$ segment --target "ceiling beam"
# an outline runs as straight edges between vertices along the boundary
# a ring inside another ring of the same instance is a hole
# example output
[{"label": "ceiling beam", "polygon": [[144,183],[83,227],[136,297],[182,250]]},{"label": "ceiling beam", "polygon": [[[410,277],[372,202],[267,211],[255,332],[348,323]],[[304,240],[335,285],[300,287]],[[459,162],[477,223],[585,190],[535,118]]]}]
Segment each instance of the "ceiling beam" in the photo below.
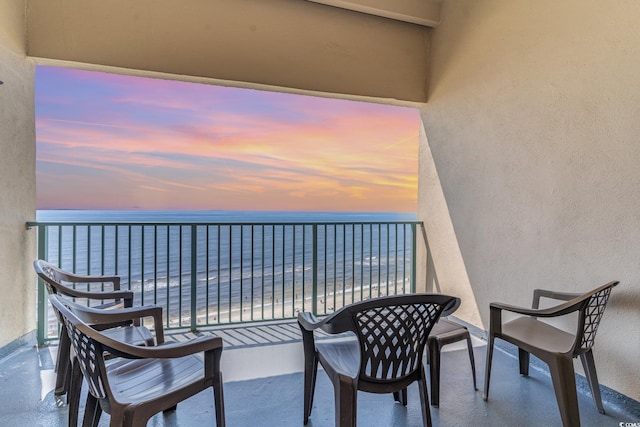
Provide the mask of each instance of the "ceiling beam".
[{"label": "ceiling beam", "polygon": [[441,0],[306,0],[313,2],[368,14],[397,20],[429,27],[437,27],[440,22]]},{"label": "ceiling beam", "polygon": [[196,79],[248,83],[262,87],[276,87],[353,97],[366,97],[415,103],[426,103],[428,77],[430,28],[303,0],[135,0],[88,1],[84,0],[29,0],[27,11],[27,55],[40,61],[59,61],[63,64],[82,64],[168,74],[182,80]]}]

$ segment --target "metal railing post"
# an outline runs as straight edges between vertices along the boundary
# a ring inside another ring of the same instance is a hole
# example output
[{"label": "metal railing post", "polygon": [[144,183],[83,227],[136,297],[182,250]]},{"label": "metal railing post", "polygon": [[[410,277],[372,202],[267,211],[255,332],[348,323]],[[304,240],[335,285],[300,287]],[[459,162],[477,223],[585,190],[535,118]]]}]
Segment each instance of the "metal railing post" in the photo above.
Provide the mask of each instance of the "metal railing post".
[{"label": "metal railing post", "polygon": [[[37,342],[38,346],[43,346],[45,342],[45,328],[47,308],[45,288],[42,279],[38,278],[37,295],[38,310],[37,333]],[[46,227],[40,224],[37,228],[37,253],[38,259],[46,259],[46,250],[47,246]]]},{"label": "metal railing post", "polygon": [[417,261],[417,256],[416,252],[417,246],[417,238],[416,223],[411,224],[412,236],[412,256],[411,279],[411,293],[415,293],[416,291]]},{"label": "metal railing post", "polygon": [[314,315],[318,315],[317,304],[318,280],[318,224],[314,222],[312,230],[312,312]]},{"label": "metal railing post", "polygon": [[191,235],[190,266],[190,286],[191,290],[190,294],[191,316],[190,329],[193,333],[197,331],[197,259],[197,226],[193,224],[191,226]]}]

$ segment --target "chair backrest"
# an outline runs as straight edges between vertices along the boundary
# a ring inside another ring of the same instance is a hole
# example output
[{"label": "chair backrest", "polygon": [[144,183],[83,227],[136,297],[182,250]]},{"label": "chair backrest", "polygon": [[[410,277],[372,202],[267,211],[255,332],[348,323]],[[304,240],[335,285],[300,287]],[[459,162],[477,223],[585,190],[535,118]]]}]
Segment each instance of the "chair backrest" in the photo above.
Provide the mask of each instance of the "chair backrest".
[{"label": "chair backrest", "polygon": [[92,395],[99,399],[104,399],[108,397],[103,377],[106,373],[103,355],[104,351],[102,345],[87,334],[92,331],[91,327],[85,324],[72,312],[71,307],[72,303],[53,294],[49,296],[50,302],[64,323],[76,356],[77,363],[78,363]]},{"label": "chair backrest", "polygon": [[352,304],[340,310],[351,317],[352,329],[358,337],[361,351],[360,378],[372,382],[394,382],[414,375],[420,366],[428,335],[445,308],[450,307],[457,298],[444,295],[428,294],[407,295],[384,297]]},{"label": "chair backrest", "polygon": [[34,268],[37,274],[43,281],[49,294],[54,294],[59,292],[65,295],[68,287],[62,284],[66,277],[67,273],[44,260],[36,260],[34,263]]},{"label": "chair backrest", "polygon": [[579,312],[578,325],[578,332],[574,346],[574,354],[577,355],[584,353],[591,349],[594,343],[596,334],[610,295],[612,290],[619,282],[608,283],[585,294],[577,299],[584,299],[584,305]]},{"label": "chair backrest", "polygon": [[[87,305],[96,305],[89,301],[98,301],[98,304],[103,304],[105,300],[114,300],[110,305],[119,304],[124,301],[124,307],[131,307],[133,303],[133,292],[129,291],[120,291],[120,276],[84,276],[68,272],[44,260],[39,259],[34,261],[34,270],[44,283],[49,294],[61,294],[68,297],[72,297],[76,301],[83,299],[87,300]],[[110,283],[113,290],[104,290],[104,283]],[[93,284],[99,285],[99,289],[92,289]],[[83,284],[84,286],[76,288],[76,284]]]},{"label": "chair backrest", "polygon": [[[117,276],[110,276],[106,277],[98,276],[83,276],[66,271],[44,260],[39,259],[34,261],[34,269],[39,277],[43,280],[49,294],[59,293],[71,297],[86,297],[86,292],[101,292],[102,290],[98,291],[90,289],[89,285],[93,283],[112,283],[114,291],[120,289],[120,278]],[[83,284],[87,285],[85,290],[76,289],[73,284]]]}]

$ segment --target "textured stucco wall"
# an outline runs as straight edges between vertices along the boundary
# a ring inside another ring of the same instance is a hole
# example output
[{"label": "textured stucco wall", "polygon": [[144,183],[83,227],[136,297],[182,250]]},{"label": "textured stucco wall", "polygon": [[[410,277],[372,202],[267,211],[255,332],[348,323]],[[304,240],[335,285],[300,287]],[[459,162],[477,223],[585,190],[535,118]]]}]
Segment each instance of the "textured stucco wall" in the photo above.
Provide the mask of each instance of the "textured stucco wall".
[{"label": "textured stucco wall", "polygon": [[430,94],[422,115],[424,131],[420,144],[419,215],[425,223],[431,245],[436,283],[442,291],[460,294],[465,302],[458,315],[478,325],[488,327],[489,302],[498,300],[524,306],[531,304],[531,290],[537,287],[581,292],[612,280],[620,280],[605,314],[594,350],[601,383],[640,401],[640,193],[640,2],[580,0],[445,0],[439,27],[433,31]]},{"label": "textured stucco wall", "polygon": [[35,254],[35,231],[26,231],[25,226],[26,221],[35,219],[35,135],[34,112],[34,64],[25,57],[24,22],[24,2],[20,0],[0,0],[0,80],[4,82],[0,87],[0,296],[0,347],[24,336],[36,328],[35,315],[35,277],[31,264],[32,258],[31,254]]}]

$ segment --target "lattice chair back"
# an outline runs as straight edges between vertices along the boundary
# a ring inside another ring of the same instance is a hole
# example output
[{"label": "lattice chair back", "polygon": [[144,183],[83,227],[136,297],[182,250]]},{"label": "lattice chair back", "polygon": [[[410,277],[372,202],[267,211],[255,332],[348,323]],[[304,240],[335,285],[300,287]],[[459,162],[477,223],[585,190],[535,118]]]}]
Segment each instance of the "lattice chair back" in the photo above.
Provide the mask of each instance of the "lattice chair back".
[{"label": "lattice chair back", "polygon": [[594,290],[588,298],[584,308],[580,311],[579,322],[579,330],[580,334],[576,338],[576,349],[574,353],[577,355],[584,353],[590,350],[594,343],[596,334],[607,303],[613,287],[617,285],[617,282],[613,282]]},{"label": "lattice chair back", "polygon": [[[75,291],[74,283],[82,283],[89,284],[82,281],[80,277],[67,272],[48,262],[43,260],[35,260],[34,265],[35,271],[45,284],[48,294],[61,294],[73,297],[77,296],[72,292]],[[72,277],[76,277],[75,281]]]},{"label": "lattice chair back", "polygon": [[[43,280],[48,294],[53,295],[59,294],[57,287],[52,284],[52,282],[62,286],[61,284],[64,279],[62,272],[51,264],[42,260],[39,260],[35,262],[36,272]],[[64,319],[58,309],[53,305],[53,310],[60,325],[65,325]],[[64,333],[64,329],[60,332]]]},{"label": "lattice chair back", "polygon": [[419,368],[429,332],[438,319],[445,306],[441,303],[435,302],[412,302],[366,308],[353,314],[361,349],[360,378],[376,382],[396,381],[412,374]]},{"label": "lattice chair back", "polygon": [[[49,282],[61,283],[63,279],[60,275],[59,271],[50,264],[45,262],[40,261],[39,264],[39,271],[37,270],[40,276],[44,279],[43,281],[46,287],[48,294],[53,294],[57,293],[57,289]],[[48,278],[50,280],[45,280]]]},{"label": "lattice chair back", "polygon": [[55,309],[63,319],[76,356],[76,360],[88,385],[90,393],[95,397],[99,399],[104,399],[108,397],[106,392],[105,385],[102,379],[101,374],[105,372],[102,346],[82,331],[82,325],[87,328],[91,328],[85,325],[71,312],[69,307],[59,298],[51,295],[50,300]]},{"label": "lattice chair back", "polygon": [[[120,277],[116,275],[107,276],[103,275],[81,275],[65,271],[50,263],[44,260],[39,259],[34,261],[34,268],[37,274],[43,281],[50,295],[59,294],[72,298],[76,302],[80,302],[87,305],[102,308],[110,307],[124,303],[124,307],[132,307],[134,295],[132,291],[120,290]],[[105,284],[109,284],[110,291],[105,289]]]}]

